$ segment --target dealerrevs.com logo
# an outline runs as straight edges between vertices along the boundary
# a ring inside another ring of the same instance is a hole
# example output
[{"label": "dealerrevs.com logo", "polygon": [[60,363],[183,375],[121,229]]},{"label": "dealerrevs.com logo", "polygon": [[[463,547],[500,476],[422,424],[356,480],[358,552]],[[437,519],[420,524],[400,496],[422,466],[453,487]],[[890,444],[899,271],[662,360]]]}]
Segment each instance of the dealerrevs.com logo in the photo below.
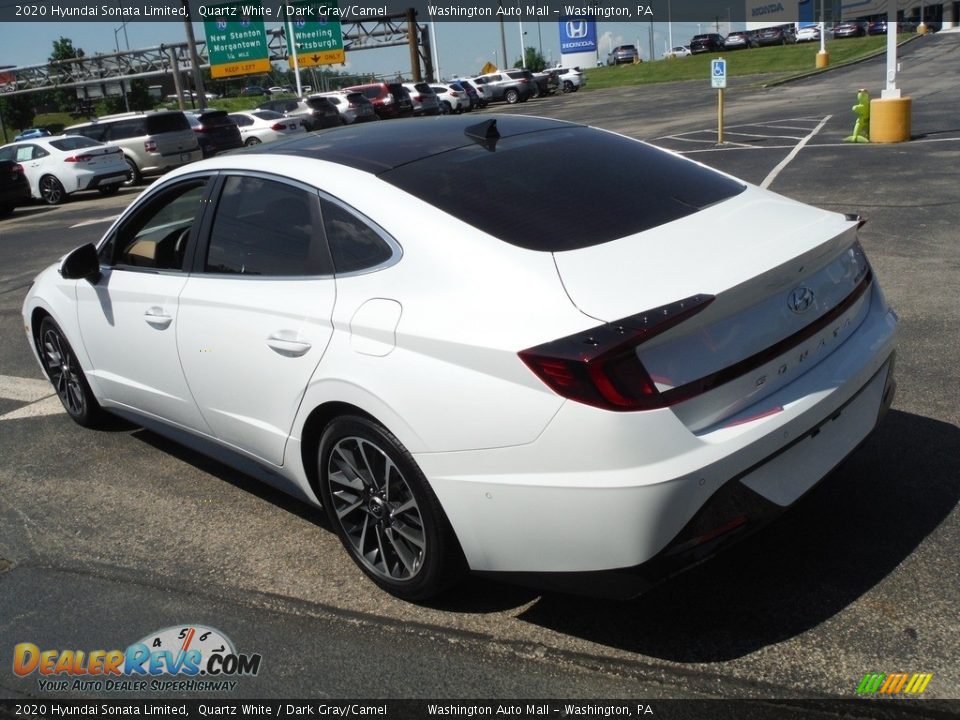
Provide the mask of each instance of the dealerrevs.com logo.
[{"label": "dealerrevs.com logo", "polygon": [[14,649],[13,671],[18,677],[38,676],[38,688],[42,691],[141,692],[150,691],[177,692],[190,691],[213,692],[234,690],[239,682],[233,678],[258,675],[262,661],[261,654],[239,654],[231,640],[215,628],[199,625],[186,625],[166,628],[150,634],[122,650],[75,650],[41,649],[37,645],[27,642],[17,644]]},{"label": "dealerrevs.com logo", "polygon": [[933,673],[867,673],[861,681],[856,690],[857,695],[897,695],[914,696],[922,694],[926,689],[933,677]]}]

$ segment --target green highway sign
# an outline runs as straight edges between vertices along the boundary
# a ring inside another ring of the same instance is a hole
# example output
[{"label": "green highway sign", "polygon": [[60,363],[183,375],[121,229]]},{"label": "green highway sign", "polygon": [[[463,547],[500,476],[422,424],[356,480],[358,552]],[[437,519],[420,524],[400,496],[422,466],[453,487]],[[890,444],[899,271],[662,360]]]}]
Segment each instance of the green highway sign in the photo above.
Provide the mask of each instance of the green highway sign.
[{"label": "green highway sign", "polygon": [[[337,0],[301,0],[288,3],[284,5],[288,28],[292,25],[295,38],[297,60],[300,67],[306,67],[346,62]],[[287,62],[293,67],[292,52]]]},{"label": "green highway sign", "polygon": [[212,77],[217,78],[269,72],[271,68],[263,19],[264,15],[260,0],[251,2],[232,3],[216,6],[208,6],[204,22],[206,45]]}]

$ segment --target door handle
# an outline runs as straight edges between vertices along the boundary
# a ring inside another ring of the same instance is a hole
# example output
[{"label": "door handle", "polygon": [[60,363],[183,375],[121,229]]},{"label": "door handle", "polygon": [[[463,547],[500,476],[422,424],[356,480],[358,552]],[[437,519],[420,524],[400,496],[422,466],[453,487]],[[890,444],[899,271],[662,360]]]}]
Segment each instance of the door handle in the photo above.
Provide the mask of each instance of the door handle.
[{"label": "door handle", "polygon": [[312,348],[312,344],[303,340],[291,339],[296,337],[296,333],[291,331],[280,331],[269,336],[266,341],[267,345],[273,350],[279,354],[290,357],[298,357],[307,353]]},{"label": "door handle", "polygon": [[163,329],[169,326],[173,320],[172,316],[166,314],[161,307],[154,306],[145,311],[144,316],[147,323],[159,329]]}]

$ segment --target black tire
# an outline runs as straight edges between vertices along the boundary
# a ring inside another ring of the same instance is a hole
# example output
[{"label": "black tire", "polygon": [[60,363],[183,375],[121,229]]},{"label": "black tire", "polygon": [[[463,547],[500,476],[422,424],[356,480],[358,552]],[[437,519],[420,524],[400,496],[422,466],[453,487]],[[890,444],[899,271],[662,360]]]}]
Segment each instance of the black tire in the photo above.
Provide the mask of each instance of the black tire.
[{"label": "black tire", "polygon": [[440,111],[442,115],[449,115],[452,111],[452,107],[448,101],[441,101],[440,107]]},{"label": "black tire", "polygon": [[131,173],[130,179],[124,182],[124,186],[131,186],[140,184],[142,181],[142,176],[135,162],[130,157],[125,157],[125,160]]},{"label": "black tire", "polygon": [[348,553],[361,570],[383,590],[402,599],[416,601],[433,597],[461,578],[467,568],[458,542],[437,499],[416,463],[397,438],[379,423],[361,416],[344,416],[331,421],[322,433],[318,450],[320,496],[330,522]]},{"label": "black tire", "polygon": [[118,184],[113,184],[109,185],[103,186],[98,187],[98,192],[103,196],[110,196],[115,195],[119,191],[120,185]]},{"label": "black tire", "polygon": [[245,146],[252,146],[256,145],[261,144],[261,140],[255,137],[249,137],[245,142]]},{"label": "black tire", "polygon": [[575,87],[571,80],[563,80],[563,93],[570,93],[574,91]]},{"label": "black tire", "polygon": [[504,97],[505,101],[509,104],[516,104],[520,99],[520,95],[518,91],[514,88],[510,88],[505,91]]},{"label": "black tire", "polygon": [[51,175],[44,175],[39,182],[39,187],[41,198],[46,205],[58,205],[63,203],[67,199],[67,195],[63,186],[57,178]]},{"label": "black tire", "polygon": [[42,320],[39,332],[38,347],[44,369],[66,411],[75,422],[84,427],[93,428],[103,425],[107,415],[96,401],[74,352],[56,322],[48,316]]}]

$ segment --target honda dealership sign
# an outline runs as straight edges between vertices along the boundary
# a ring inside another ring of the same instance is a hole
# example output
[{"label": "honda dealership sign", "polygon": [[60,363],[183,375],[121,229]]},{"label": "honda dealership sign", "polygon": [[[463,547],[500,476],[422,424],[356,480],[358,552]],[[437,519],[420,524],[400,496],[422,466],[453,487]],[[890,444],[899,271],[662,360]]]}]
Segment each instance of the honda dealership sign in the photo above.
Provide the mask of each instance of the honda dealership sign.
[{"label": "honda dealership sign", "polygon": [[596,53],[597,47],[596,20],[572,17],[561,19],[559,23],[560,33],[560,48],[562,54],[585,53]]}]

